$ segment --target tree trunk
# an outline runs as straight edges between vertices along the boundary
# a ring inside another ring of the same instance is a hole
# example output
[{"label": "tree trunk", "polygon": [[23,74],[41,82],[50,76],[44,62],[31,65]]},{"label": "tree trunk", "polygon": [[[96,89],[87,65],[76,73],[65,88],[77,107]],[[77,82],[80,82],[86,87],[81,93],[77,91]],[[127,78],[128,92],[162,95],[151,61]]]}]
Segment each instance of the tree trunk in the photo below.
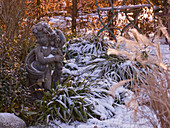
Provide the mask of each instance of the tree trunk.
[{"label": "tree trunk", "polygon": [[73,5],[72,8],[72,32],[75,33],[76,31],[76,25],[77,11],[77,0],[72,0]]},{"label": "tree trunk", "polygon": [[40,14],[41,16],[40,12],[41,14],[40,9],[40,4],[41,4],[40,0],[37,0],[37,19],[39,22],[40,19]]},{"label": "tree trunk", "polygon": [[2,6],[0,2],[0,14],[2,14]]}]

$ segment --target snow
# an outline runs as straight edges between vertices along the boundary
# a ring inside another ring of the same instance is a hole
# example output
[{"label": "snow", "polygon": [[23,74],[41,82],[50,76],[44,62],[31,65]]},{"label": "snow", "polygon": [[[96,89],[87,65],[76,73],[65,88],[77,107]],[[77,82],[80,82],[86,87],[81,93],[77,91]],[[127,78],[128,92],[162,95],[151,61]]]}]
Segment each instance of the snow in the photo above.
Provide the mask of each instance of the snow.
[{"label": "snow", "polygon": [[[163,60],[163,62],[165,65],[169,65],[170,63],[170,54],[169,45],[165,44],[161,44],[160,46],[162,58]],[[156,48],[152,49],[151,53],[152,55],[156,55],[156,53],[155,49]],[[163,40],[165,39],[159,39],[159,40],[161,43],[166,41]]]},{"label": "snow", "polygon": [[51,47],[51,51],[55,49],[57,50],[57,48],[53,47]]},{"label": "snow", "polygon": [[31,68],[37,72],[40,73],[42,71],[37,70],[33,65],[34,62],[31,63]]},{"label": "snow", "polygon": [[65,17],[66,20],[72,21],[72,18],[70,17]]},{"label": "snow", "polygon": [[97,58],[94,60],[90,61],[85,64],[89,65],[88,64],[100,62],[104,61],[106,60],[101,58]]},{"label": "snow", "polygon": [[42,46],[43,49],[48,49],[48,47]]},{"label": "snow", "polygon": [[44,59],[56,57],[54,55],[50,54],[46,57],[44,57]]},{"label": "snow", "polygon": [[64,66],[63,68],[63,73],[66,73],[71,74],[71,71],[70,70],[65,68]]},{"label": "snow", "polygon": [[72,68],[70,69],[78,69],[78,66],[76,64],[72,63],[70,63],[66,64],[70,67]]},{"label": "snow", "polygon": [[166,64],[170,62],[170,53],[169,46],[167,45],[160,45],[161,52],[164,64],[165,63]]},{"label": "snow", "polygon": [[76,98],[74,99],[79,98],[85,98],[85,96],[73,96],[69,98],[73,99]]},{"label": "snow", "polygon": [[[151,124],[145,119],[141,117],[135,122],[134,122],[133,118],[134,114],[133,111],[128,110],[124,105],[123,105],[119,107],[115,107],[113,111],[115,112],[115,116],[116,117],[105,120],[99,120],[95,118],[89,119],[88,119],[86,123],[84,123],[76,121],[69,125],[61,122],[57,120],[55,120],[55,124],[58,124],[56,125],[55,125],[51,123],[51,126],[54,128],[58,128],[59,125],[62,128],[94,128],[94,126],[97,126],[97,128],[153,128]],[[102,111],[103,108],[101,106],[100,110]],[[151,112],[150,114],[152,114]]]}]

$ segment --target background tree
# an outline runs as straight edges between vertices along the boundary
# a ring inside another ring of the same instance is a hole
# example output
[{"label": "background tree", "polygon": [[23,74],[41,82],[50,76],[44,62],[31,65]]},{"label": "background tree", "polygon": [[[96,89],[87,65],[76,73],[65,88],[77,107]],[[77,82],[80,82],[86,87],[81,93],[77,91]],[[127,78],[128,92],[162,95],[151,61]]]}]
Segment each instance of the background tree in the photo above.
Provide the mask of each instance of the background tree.
[{"label": "background tree", "polygon": [[40,20],[41,11],[40,10],[41,1],[39,0],[37,0],[37,20]]},{"label": "background tree", "polygon": [[77,12],[77,0],[72,0],[73,5],[72,6],[72,32],[75,33],[76,31],[76,26]]}]

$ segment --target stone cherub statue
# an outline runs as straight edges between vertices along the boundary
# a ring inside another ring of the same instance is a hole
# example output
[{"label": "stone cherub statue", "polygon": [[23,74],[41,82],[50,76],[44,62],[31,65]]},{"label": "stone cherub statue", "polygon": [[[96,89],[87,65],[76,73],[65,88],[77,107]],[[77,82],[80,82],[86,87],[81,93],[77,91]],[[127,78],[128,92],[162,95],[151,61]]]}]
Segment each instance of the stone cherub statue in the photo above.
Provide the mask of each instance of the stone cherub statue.
[{"label": "stone cherub statue", "polygon": [[[56,82],[61,83],[62,67],[63,58],[63,54],[61,49],[62,47],[66,42],[66,40],[64,34],[59,30],[52,30],[50,26],[46,23],[42,22],[40,22],[33,26],[33,27],[32,31],[37,40],[37,47],[34,48],[27,56],[25,61],[26,65],[26,69],[28,73],[28,82],[27,82],[29,86],[35,86],[35,88],[38,86],[46,89],[50,89],[53,86],[55,89],[55,84]],[[52,71],[52,64],[55,64],[55,68],[53,74]]]}]

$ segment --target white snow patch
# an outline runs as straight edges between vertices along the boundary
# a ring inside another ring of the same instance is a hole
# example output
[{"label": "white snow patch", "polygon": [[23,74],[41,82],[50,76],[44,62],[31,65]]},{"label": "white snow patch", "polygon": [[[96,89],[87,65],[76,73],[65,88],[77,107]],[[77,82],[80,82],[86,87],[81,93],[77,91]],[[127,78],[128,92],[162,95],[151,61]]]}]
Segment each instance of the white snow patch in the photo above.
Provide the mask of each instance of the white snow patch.
[{"label": "white snow patch", "polygon": [[[153,126],[148,122],[150,121],[146,119],[139,116],[140,118],[135,122],[134,123],[133,116],[134,115],[133,111],[128,110],[123,104],[121,107],[115,107],[114,112],[116,113],[115,117],[105,120],[99,120],[95,118],[89,119],[88,119],[86,123],[76,121],[72,123],[69,125],[65,123],[61,123],[60,121],[56,120],[55,119],[55,124],[58,124],[56,125],[54,125],[54,123],[51,122],[51,126],[53,126],[53,128],[58,128],[59,125],[62,128],[94,128],[94,126],[97,126],[97,128],[153,128]],[[103,109],[103,107],[101,107],[101,112]],[[151,111],[150,114],[152,114]]]},{"label": "white snow patch", "polygon": [[77,64],[71,63],[66,64],[68,65],[73,69],[78,69],[78,68]]},{"label": "white snow patch", "polygon": [[38,70],[33,66],[33,64],[35,62],[32,62],[31,65],[32,69],[36,71],[37,72],[42,72]]},{"label": "white snow patch", "polygon": [[71,71],[68,69],[64,67],[63,66],[63,71],[62,69],[63,73],[66,73],[71,74]]},{"label": "white snow patch", "polygon": [[46,57],[44,57],[44,59],[56,57],[54,55],[50,54]]},{"label": "white snow patch", "polygon": [[47,49],[47,47],[43,46],[42,47],[43,49]]}]

